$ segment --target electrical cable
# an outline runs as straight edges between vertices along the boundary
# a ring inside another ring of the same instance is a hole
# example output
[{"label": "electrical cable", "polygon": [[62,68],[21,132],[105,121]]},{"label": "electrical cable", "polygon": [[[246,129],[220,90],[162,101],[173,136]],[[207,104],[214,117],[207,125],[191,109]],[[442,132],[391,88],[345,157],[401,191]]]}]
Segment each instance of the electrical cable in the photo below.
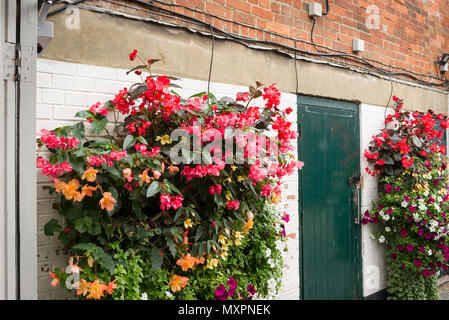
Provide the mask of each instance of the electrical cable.
[{"label": "electrical cable", "polygon": [[[298,94],[299,88],[299,83],[298,72],[297,63],[296,50],[294,53],[295,72],[296,84],[295,89],[295,94]],[[296,40],[294,42],[295,50],[297,46]]]},{"label": "electrical cable", "polygon": [[[70,6],[76,5],[85,1],[86,0],[76,0],[70,3],[65,4],[65,5],[58,8],[52,11],[48,12],[47,16],[50,16],[60,12],[66,9]],[[56,3],[52,3],[55,4],[61,1],[62,0],[58,0]]]},{"label": "electrical cable", "polygon": [[[257,30],[275,35],[292,41],[296,40],[317,47],[324,48],[331,51],[340,53],[346,56],[351,56],[358,60],[362,59],[357,56],[348,54],[342,51],[312,43],[305,40],[292,38],[274,32],[270,32],[256,27],[221,17],[212,14],[179,4],[169,3],[158,0],[152,0],[156,2],[174,7],[178,7],[190,10],[194,12],[201,13],[212,17],[218,19]],[[399,67],[392,66],[373,59],[363,58],[364,60],[373,62],[393,69],[405,71],[407,73],[423,77],[430,78],[437,80],[441,80],[441,79],[431,75],[416,72]],[[205,25],[209,26],[209,24],[195,18],[167,9],[160,7],[154,6],[165,11],[169,11],[172,15],[182,16],[186,18],[175,18],[183,21],[201,25]],[[133,7],[125,4],[110,0],[105,0],[105,1],[127,7],[142,10],[139,8]],[[147,11],[148,12],[166,17],[170,17],[159,12]],[[239,38],[254,42],[254,39],[234,35]],[[148,5],[148,3],[140,1],[133,1],[139,4],[144,4]],[[430,85],[429,83],[423,80],[420,84],[426,85]],[[361,62],[353,60],[355,59],[346,58],[344,59],[359,63]],[[215,28],[215,29],[220,31],[224,34],[230,34],[222,30]],[[303,54],[311,53],[307,51],[302,51]],[[419,82],[416,77],[411,79]],[[279,43],[269,42],[279,46]],[[327,51],[320,50],[322,54]],[[438,83],[436,86],[440,86]]]},{"label": "electrical cable", "polygon": [[[420,79],[412,75],[411,73],[415,73],[408,70],[404,70],[408,73],[402,72],[397,72],[374,66],[368,59],[345,53],[320,52],[316,53],[304,50],[297,49],[287,45],[273,41],[250,38],[238,35],[225,31],[199,19],[156,5],[152,3],[139,0],[128,0],[140,5],[146,6],[155,10],[166,12],[171,14],[172,16],[165,15],[160,12],[151,11],[152,13],[164,16],[179,19],[179,17],[184,18],[182,20],[186,21],[207,27],[214,31],[225,35],[229,38],[235,41],[240,42],[261,44],[273,46],[307,55],[330,58],[340,58],[355,62],[370,67],[382,74],[400,76],[410,79],[422,85],[429,86],[447,86],[449,82],[448,80],[436,83]],[[417,74],[417,75],[436,79],[441,81],[442,80],[429,75]],[[391,68],[402,69],[387,65],[377,61],[373,60],[372,61]],[[299,41],[310,44],[309,42],[301,39],[296,39]],[[342,52],[333,49],[329,49],[333,51]],[[109,2],[114,2],[110,0],[105,0]]]},{"label": "electrical cable", "polygon": [[313,36],[316,23],[316,17],[313,18],[313,19],[311,31],[311,41],[313,46],[317,52],[326,53],[327,53],[326,51],[319,49],[318,48],[316,44],[315,43],[314,38]]},{"label": "electrical cable", "polygon": [[329,4],[328,0],[325,1],[326,7],[326,11],[321,14],[324,16],[326,16],[329,12]]},{"label": "electrical cable", "polygon": [[406,77],[424,85],[435,86],[445,86],[449,83],[445,81],[439,83],[431,82],[419,79],[412,75],[407,73],[395,72],[381,68],[377,67],[370,63],[364,58],[349,54],[343,53],[339,54],[333,53],[314,53],[303,50],[296,49],[286,45],[272,41],[255,39],[245,37],[236,35],[220,29],[208,23],[193,17],[191,17],[181,13],[149,3],[139,0],[129,0],[135,3],[143,5],[159,10],[170,13],[174,15],[184,17],[182,18],[190,19],[221,33],[225,34],[229,37],[243,41],[266,44],[281,47],[285,49],[292,50],[306,54],[317,56],[326,57],[339,57],[348,59],[348,57],[358,60],[363,64],[371,67],[379,72],[383,74],[393,75]]},{"label": "electrical cable", "polygon": [[210,63],[208,79],[207,93],[209,93],[211,78],[212,67],[213,63],[214,55],[214,51],[215,45],[213,29],[211,27],[212,42],[211,56]]},{"label": "electrical cable", "polygon": [[[389,99],[385,107],[384,112],[384,119],[385,121],[387,117],[386,114],[386,113],[388,106],[392,98],[394,89],[393,85],[393,81],[392,81],[391,77],[389,77],[390,79],[390,94]],[[386,129],[386,123],[384,120],[384,128]]]},{"label": "electrical cable", "polygon": [[[295,39],[285,35],[270,31],[265,30],[252,25],[250,25],[215,15],[208,12],[202,11],[194,7],[189,7],[181,4],[169,3],[164,1],[158,0],[152,0],[164,5],[175,7],[183,8],[189,10],[193,12],[202,14],[207,15],[213,18],[239,25],[263,32],[268,33],[289,40],[294,41],[296,40],[316,47],[320,47],[326,49],[330,51],[346,54],[346,52],[332,48],[313,43],[302,39]],[[392,69],[401,70],[415,75],[433,79],[438,80],[442,79],[432,75],[415,72],[404,68],[390,65],[383,63],[383,62],[368,58],[364,58],[365,60],[373,62]],[[103,0],[112,3],[121,4],[114,1],[110,0]],[[121,5],[132,8],[136,8],[131,6],[122,4]],[[328,2],[326,2],[327,6],[327,11],[329,11],[329,7]]]}]

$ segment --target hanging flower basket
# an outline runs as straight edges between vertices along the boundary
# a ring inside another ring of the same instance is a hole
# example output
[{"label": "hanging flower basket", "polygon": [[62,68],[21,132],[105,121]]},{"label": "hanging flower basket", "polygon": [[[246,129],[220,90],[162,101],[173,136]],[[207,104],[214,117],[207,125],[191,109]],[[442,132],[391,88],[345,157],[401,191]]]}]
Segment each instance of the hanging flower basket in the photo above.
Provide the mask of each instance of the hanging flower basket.
[{"label": "hanging flower basket", "polygon": [[[185,100],[175,93],[176,86],[168,76],[151,76],[151,65],[158,60],[145,61],[134,51],[130,56],[131,60],[140,59],[142,64],[130,70],[142,76],[142,82],[120,91],[113,100],[94,104],[90,109],[78,112],[75,116],[84,120],[73,125],[39,132],[38,152],[48,151],[49,157],[38,156],[37,167],[53,181],[49,191],[54,197],[54,204],[62,218],[62,223],[54,218],[45,225],[45,235],[57,235],[69,256],[68,266],[65,270],[57,269],[50,273],[52,285],[63,287],[83,299],[250,299],[256,294],[264,298],[275,295],[280,286],[287,214],[279,215],[273,207],[281,198],[281,179],[304,164],[294,160],[294,140],[298,136],[285,116],[293,110],[280,110],[280,93],[274,85],[266,86],[258,82],[246,92],[237,93],[236,99],[226,98],[219,100],[211,93],[199,93]],[[150,74],[143,79],[142,70]]]}]

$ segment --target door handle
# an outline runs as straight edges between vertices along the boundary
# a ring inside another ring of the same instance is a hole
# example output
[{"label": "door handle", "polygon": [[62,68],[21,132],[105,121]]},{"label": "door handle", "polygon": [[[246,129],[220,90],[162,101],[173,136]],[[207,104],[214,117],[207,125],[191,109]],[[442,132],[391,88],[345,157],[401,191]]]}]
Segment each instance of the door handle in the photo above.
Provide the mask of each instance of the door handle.
[{"label": "door handle", "polygon": [[360,188],[359,184],[357,184],[354,189],[353,192],[353,209],[355,212],[354,224],[360,224],[361,219],[360,216],[359,208],[360,204],[360,194],[359,190]]},{"label": "door handle", "polygon": [[353,213],[355,210],[355,214],[354,223],[356,224],[360,224],[361,220],[359,209],[360,203],[360,188],[361,176],[355,176],[348,179],[348,185],[353,185],[353,196],[352,194],[353,200],[352,198],[353,204]]}]

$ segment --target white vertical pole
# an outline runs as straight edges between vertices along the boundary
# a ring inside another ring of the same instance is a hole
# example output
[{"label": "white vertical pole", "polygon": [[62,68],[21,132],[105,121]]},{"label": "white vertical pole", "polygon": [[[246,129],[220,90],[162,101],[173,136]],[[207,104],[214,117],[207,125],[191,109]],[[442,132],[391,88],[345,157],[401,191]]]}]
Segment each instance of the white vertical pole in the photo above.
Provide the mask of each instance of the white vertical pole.
[{"label": "white vertical pole", "polygon": [[22,53],[22,73],[19,90],[19,108],[18,112],[19,120],[19,126],[18,130],[19,136],[18,146],[19,150],[19,193],[18,197],[19,203],[20,245],[19,266],[20,278],[20,299],[37,299],[37,224],[36,201],[36,90],[37,21],[38,8],[36,0],[20,0],[20,41]]},{"label": "white vertical pole", "polygon": [[[13,80],[6,80],[6,123],[5,127],[6,135],[6,182],[6,206],[7,262],[7,299],[17,299],[17,272],[16,221],[16,186],[17,182],[16,177],[16,97],[16,82]],[[7,3],[7,42],[12,43],[16,43],[16,18],[17,8],[15,0],[8,0]]]},{"label": "white vertical pole", "polygon": [[[16,84],[13,78],[4,79],[3,67],[0,71],[2,82],[2,106],[0,119],[1,129],[1,163],[1,201],[1,235],[0,239],[1,243],[0,257],[1,273],[0,280],[1,294],[4,299],[17,299],[16,246],[16,178],[15,180],[16,162]],[[1,1],[1,32],[2,60],[3,60],[3,51],[8,43],[15,44],[16,40],[16,1],[13,0]],[[7,61],[3,61],[3,65],[12,63],[10,59]],[[10,58],[14,56],[14,49],[10,54]]]},{"label": "white vertical pole", "polygon": [[[5,160],[5,133],[3,129],[5,122],[5,83],[3,80],[0,89],[0,105],[1,109],[0,116],[0,300],[6,299],[6,269],[6,245],[5,204]],[[5,28],[4,21],[6,21],[5,16],[5,11],[6,5],[3,1],[0,5],[0,52],[3,53],[5,37]],[[3,55],[0,61],[0,73],[3,79],[3,70],[4,66]]]}]

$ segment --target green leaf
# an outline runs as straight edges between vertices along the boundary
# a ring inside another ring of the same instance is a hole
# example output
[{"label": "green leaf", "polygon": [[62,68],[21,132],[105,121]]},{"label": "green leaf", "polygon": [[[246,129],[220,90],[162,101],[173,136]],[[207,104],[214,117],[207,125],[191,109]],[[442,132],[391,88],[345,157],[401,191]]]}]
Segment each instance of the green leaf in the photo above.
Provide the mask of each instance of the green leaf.
[{"label": "green leaf", "polygon": [[160,190],[161,189],[159,183],[157,181],[153,181],[148,188],[146,196],[147,196],[147,198],[151,197],[158,193]]},{"label": "green leaf", "polygon": [[126,150],[133,146],[134,146],[135,142],[136,144],[136,139],[131,135],[127,135],[125,138],[123,145],[123,149]]},{"label": "green leaf", "polygon": [[101,247],[95,246],[92,251],[92,253],[94,257],[95,260],[98,260],[102,258],[104,254],[105,254],[103,249]]},{"label": "green leaf", "polygon": [[108,270],[111,275],[114,273],[115,268],[115,264],[111,256],[107,254],[105,254],[101,257],[101,261],[104,267]]},{"label": "green leaf", "polygon": [[103,118],[99,120],[94,120],[91,125],[91,131],[95,134],[100,134],[105,128],[108,122],[108,119],[104,117],[105,118]]},{"label": "green leaf", "polygon": [[75,220],[75,229],[79,231],[81,233],[85,233],[87,230],[88,226],[92,224],[92,219],[89,217],[80,217]]},{"label": "green leaf", "polygon": [[204,241],[200,243],[199,248],[199,254],[201,254],[206,251],[207,241]]},{"label": "green leaf", "polygon": [[83,110],[78,112],[75,114],[75,117],[80,118],[91,118],[95,116],[95,113],[93,111],[87,110]]},{"label": "green leaf", "polygon": [[195,237],[195,241],[198,241],[204,233],[204,227],[200,225],[197,229],[197,231]]},{"label": "green leaf", "polygon": [[50,221],[46,223],[44,227],[44,231],[45,235],[49,236],[53,236],[54,232],[60,232],[62,231],[62,227],[56,219],[51,219]]},{"label": "green leaf", "polygon": [[148,143],[144,137],[140,136],[139,135],[138,140],[143,144],[148,145]]},{"label": "green leaf", "polygon": [[87,251],[95,247],[96,247],[96,245],[90,242],[88,243],[82,243],[78,244],[71,248],[74,249]]},{"label": "green leaf", "polygon": [[85,131],[84,124],[83,122],[79,122],[77,123],[71,127],[71,132],[73,136],[80,140],[81,144],[83,144],[85,140]]},{"label": "green leaf", "polygon": [[182,207],[178,209],[174,218],[173,221],[175,221],[181,216],[185,209],[186,208]]},{"label": "green leaf", "polygon": [[67,210],[64,210],[63,214],[64,213],[67,220],[73,220],[81,216],[82,216],[83,212],[80,208],[74,207],[72,207]]},{"label": "green leaf", "polygon": [[166,179],[164,179],[164,184],[168,186],[171,192],[172,191],[173,191],[181,195],[182,195],[182,194],[179,189],[178,189],[170,182]]},{"label": "green leaf", "polygon": [[74,157],[71,155],[69,155],[69,161],[72,168],[81,176],[82,176],[83,172],[83,168],[84,162],[82,159]]},{"label": "green leaf", "polygon": [[169,250],[173,257],[174,258],[176,257],[177,251],[176,246],[172,238],[167,238],[167,244],[169,248]]},{"label": "green leaf", "polygon": [[157,270],[161,268],[163,262],[163,258],[161,254],[161,249],[157,247],[153,247],[151,251],[151,262],[152,268],[153,270]]},{"label": "green leaf", "polygon": [[108,166],[105,162],[102,167],[112,175],[117,178],[121,178],[122,176],[119,170],[114,166]]},{"label": "green leaf", "polygon": [[96,223],[89,225],[88,228],[88,233],[91,235],[95,236],[101,233],[101,228],[100,224]]}]

